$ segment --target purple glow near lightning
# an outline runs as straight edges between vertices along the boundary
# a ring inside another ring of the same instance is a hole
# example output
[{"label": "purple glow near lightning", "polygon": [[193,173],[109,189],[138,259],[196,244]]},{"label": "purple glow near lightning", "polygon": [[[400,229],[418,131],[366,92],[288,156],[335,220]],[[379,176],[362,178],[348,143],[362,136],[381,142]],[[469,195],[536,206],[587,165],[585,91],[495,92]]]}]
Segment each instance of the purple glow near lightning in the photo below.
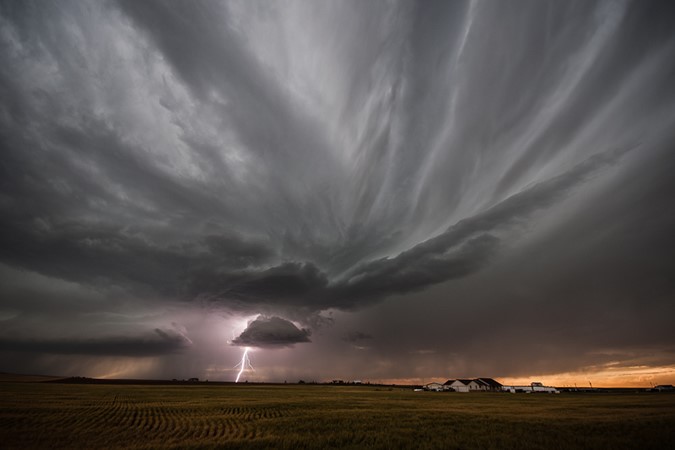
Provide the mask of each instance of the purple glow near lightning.
[{"label": "purple glow near lightning", "polygon": [[248,367],[252,370],[254,369],[253,368],[248,357],[248,353],[250,349],[249,347],[246,347],[242,356],[242,357],[241,361],[234,367],[240,367],[240,369],[238,373],[235,382],[237,384],[242,374],[247,367]]}]

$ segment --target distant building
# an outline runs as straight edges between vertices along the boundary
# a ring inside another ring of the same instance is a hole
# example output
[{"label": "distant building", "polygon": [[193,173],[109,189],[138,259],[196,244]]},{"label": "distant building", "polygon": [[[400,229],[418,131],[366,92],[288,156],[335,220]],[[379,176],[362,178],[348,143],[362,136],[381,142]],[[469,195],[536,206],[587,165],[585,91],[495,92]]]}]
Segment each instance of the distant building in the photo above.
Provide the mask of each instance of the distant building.
[{"label": "distant building", "polygon": [[675,391],[675,387],[672,385],[658,385],[653,388],[654,391],[662,392],[666,392],[664,391],[670,392]]},{"label": "distant building", "polygon": [[474,379],[449,379],[443,384],[444,390],[453,390],[457,392],[476,392],[487,391],[502,392],[502,384],[491,378],[476,378]]},{"label": "distant building", "polygon": [[478,381],[487,387],[483,390],[492,391],[501,391],[502,389],[502,384],[491,378],[479,378],[475,380]]},{"label": "distant building", "polygon": [[501,388],[505,391],[513,393],[560,393],[560,391],[554,387],[545,386],[540,382],[533,382],[529,385],[508,386],[504,386]]},{"label": "distant building", "polygon": [[478,387],[474,390],[481,391],[489,391],[490,389],[490,385],[486,382],[479,378],[472,380],[477,386]]},{"label": "distant building", "polygon": [[439,392],[444,390],[444,385],[440,383],[436,382],[432,382],[425,385],[424,384],[424,389],[430,391],[437,391]]},{"label": "distant building", "polygon": [[478,384],[473,381],[475,380],[465,379],[456,379],[451,382],[449,386],[457,392],[469,392],[472,390],[478,390]]},{"label": "distant building", "polygon": [[443,385],[443,389],[449,391],[454,391],[454,388],[452,387],[452,383],[457,380],[451,379],[449,380],[447,380]]}]

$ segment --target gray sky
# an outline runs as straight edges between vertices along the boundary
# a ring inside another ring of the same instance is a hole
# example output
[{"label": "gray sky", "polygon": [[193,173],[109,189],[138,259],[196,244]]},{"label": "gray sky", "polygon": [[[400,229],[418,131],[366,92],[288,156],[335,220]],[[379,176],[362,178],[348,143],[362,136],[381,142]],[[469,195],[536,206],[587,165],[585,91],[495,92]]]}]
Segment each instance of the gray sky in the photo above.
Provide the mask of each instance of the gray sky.
[{"label": "gray sky", "polygon": [[675,232],[675,8],[667,1],[255,1],[128,1],[0,2],[0,350],[2,371],[94,376],[233,379],[244,347],[252,346],[250,380],[318,379],[422,380],[472,376],[512,377],[577,375],[613,383],[675,382]]}]

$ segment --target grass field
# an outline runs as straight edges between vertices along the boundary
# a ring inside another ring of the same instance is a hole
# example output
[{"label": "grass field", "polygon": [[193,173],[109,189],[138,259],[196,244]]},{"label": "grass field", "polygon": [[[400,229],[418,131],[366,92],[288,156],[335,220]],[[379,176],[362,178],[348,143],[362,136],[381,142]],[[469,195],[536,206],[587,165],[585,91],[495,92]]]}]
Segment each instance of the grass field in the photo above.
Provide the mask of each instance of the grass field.
[{"label": "grass field", "polygon": [[675,448],[675,395],[651,393],[627,394],[581,394],[539,395],[482,393],[470,394],[421,392],[388,388],[306,385],[270,386],[239,385],[227,386],[194,385],[168,386],[80,385],[0,382],[0,448],[325,448],[457,448],[466,449],[543,448],[660,449]]}]

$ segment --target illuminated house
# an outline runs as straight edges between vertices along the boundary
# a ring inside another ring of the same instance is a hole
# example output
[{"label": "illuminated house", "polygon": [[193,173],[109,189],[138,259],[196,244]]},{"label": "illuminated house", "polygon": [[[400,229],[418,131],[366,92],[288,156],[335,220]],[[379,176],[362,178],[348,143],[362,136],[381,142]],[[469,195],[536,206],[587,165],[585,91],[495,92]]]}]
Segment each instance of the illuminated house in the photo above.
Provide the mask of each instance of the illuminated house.
[{"label": "illuminated house", "polygon": [[475,379],[452,379],[445,382],[443,386],[445,390],[454,390],[457,392],[469,392],[492,391],[502,391],[502,384],[491,378],[477,378]]},{"label": "illuminated house", "polygon": [[474,380],[470,379],[457,379],[455,380],[447,380],[450,382],[449,386],[457,392],[464,392],[477,391],[482,390],[481,385]]}]

